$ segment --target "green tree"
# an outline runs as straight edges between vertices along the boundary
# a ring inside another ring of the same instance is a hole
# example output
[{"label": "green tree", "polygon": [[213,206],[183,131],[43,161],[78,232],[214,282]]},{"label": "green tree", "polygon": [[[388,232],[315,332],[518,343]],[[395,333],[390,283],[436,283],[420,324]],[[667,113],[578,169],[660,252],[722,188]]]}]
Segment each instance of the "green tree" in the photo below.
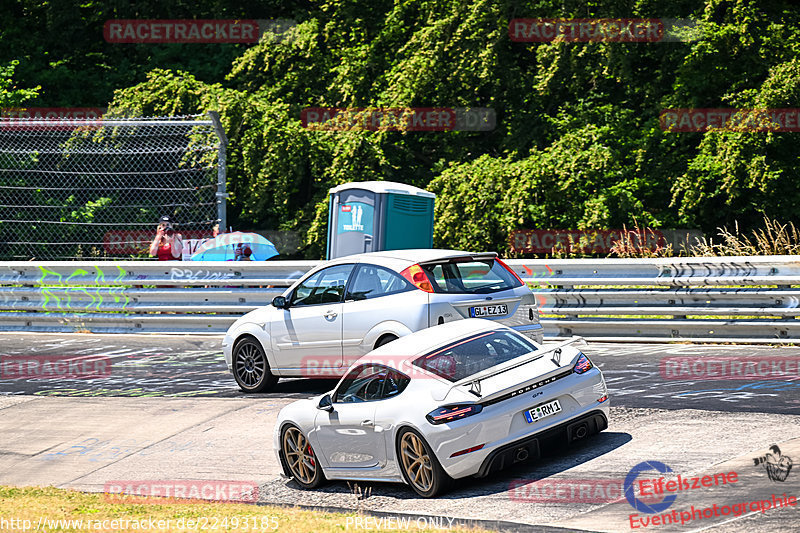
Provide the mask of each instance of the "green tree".
[{"label": "green tree", "polygon": [[13,81],[14,72],[19,61],[12,61],[4,66],[0,64],[0,108],[8,108],[21,106],[25,102],[36,97],[40,88],[38,86],[32,89],[18,88]]}]

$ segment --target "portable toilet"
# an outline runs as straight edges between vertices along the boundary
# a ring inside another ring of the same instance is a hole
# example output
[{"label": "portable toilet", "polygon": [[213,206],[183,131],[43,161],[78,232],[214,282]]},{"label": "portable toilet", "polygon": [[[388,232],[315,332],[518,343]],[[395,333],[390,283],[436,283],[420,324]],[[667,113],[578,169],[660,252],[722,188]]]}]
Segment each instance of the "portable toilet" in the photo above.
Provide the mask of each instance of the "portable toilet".
[{"label": "portable toilet", "polygon": [[399,183],[382,181],[369,181],[348,183],[330,189],[329,204],[327,258],[331,259],[353,254],[374,251],[432,247],[435,194],[416,187]]}]

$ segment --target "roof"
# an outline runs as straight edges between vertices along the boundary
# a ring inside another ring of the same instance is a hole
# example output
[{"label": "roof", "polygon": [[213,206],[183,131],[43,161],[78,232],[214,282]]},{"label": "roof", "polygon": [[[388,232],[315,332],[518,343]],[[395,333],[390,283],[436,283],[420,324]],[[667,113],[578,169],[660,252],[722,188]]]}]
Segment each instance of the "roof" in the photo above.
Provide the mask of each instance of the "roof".
[{"label": "roof", "polygon": [[453,341],[486,331],[510,328],[492,320],[473,318],[461,319],[420,330],[399,338],[372,351],[365,355],[362,359],[376,361],[380,357],[389,356],[393,367],[400,369],[404,367],[403,362],[412,361],[421,355],[437,348],[448,344]]},{"label": "roof", "polygon": [[404,184],[386,181],[366,181],[362,182],[351,182],[334,187],[329,190],[330,195],[344,190],[355,189],[360,189],[370,191],[376,193],[396,193],[420,196],[431,198],[435,198],[435,194],[425,190],[412,186]]}]

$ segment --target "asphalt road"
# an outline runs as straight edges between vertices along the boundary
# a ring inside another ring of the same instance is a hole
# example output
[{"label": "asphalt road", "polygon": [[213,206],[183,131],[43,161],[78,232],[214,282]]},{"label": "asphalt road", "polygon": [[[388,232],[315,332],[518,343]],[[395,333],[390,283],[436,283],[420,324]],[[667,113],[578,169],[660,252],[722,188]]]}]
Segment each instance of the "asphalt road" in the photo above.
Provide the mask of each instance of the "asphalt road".
[{"label": "asphalt road", "polygon": [[[613,405],[633,408],[692,409],[733,412],[800,414],[800,373],[797,369],[800,358],[800,348],[774,346],[607,343],[591,343],[583,349],[603,371],[609,387]],[[274,392],[258,395],[245,395],[238,388],[225,366],[219,338],[207,336],[108,335],[64,334],[5,334],[0,337],[0,364],[4,357],[95,356],[108,358],[111,364],[109,375],[92,379],[22,379],[0,375],[0,394],[26,394],[77,397],[119,396],[124,397],[181,396],[304,398],[330,390],[335,384],[334,380],[302,379],[281,380]],[[714,367],[704,364],[721,360],[764,361],[779,365],[784,374],[763,379],[753,375],[714,376]],[[699,376],[684,370],[698,362],[707,371]]]},{"label": "asphalt road", "polygon": [[[243,395],[225,368],[218,337],[34,334],[0,334],[0,484],[49,485],[101,492],[114,480],[218,480],[243,481],[259,486],[258,502],[346,509],[398,517],[408,514],[424,518],[453,517],[508,531],[582,531],[631,532],[632,508],[620,491],[628,471],[641,462],[660,461],[686,477],[737,471],[740,481],[731,487],[682,493],[668,512],[761,500],[775,494],[800,495],[800,478],[795,467],[784,481],[773,481],[755,461],[777,443],[788,460],[800,461],[800,396],[796,362],[800,357],[800,348],[736,345],[594,343],[583,349],[605,373],[611,396],[610,428],[586,441],[547,454],[539,460],[521,463],[487,478],[459,480],[452,491],[432,501],[418,498],[402,484],[379,483],[365,484],[330,483],[314,491],[303,491],[282,476],[270,441],[278,411],[293,400],[331,390],[335,381],[299,379],[281,381],[273,393]],[[726,532],[799,530],[797,506],[762,513],[749,511],[737,517],[701,518],[679,526],[648,526],[645,531],[699,531],[707,527]],[[101,358],[110,362],[106,374],[92,379],[21,379],[14,374],[15,363],[29,359],[43,360],[55,356]],[[746,361],[762,363],[782,373],[778,376],[718,371]],[[586,487],[606,489],[588,499],[569,496],[569,488],[582,490]],[[567,487],[560,497],[553,487]],[[367,497],[354,495],[356,485]]]}]

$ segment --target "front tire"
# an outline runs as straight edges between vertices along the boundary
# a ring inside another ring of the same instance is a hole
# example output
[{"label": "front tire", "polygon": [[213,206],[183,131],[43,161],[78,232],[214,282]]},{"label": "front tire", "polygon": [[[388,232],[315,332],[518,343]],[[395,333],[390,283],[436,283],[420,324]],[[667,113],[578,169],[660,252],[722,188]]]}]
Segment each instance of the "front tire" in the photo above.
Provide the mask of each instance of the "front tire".
[{"label": "front tire", "polygon": [[432,498],[448,490],[454,480],[445,472],[432,450],[419,433],[410,428],[404,428],[398,433],[397,450],[399,466],[405,480],[416,493],[425,498]]},{"label": "front tire", "polygon": [[255,338],[247,336],[243,338],[236,343],[233,350],[232,359],[233,375],[241,390],[247,393],[256,393],[268,391],[278,382],[278,378],[271,373],[267,358],[262,346]]},{"label": "front tire", "polygon": [[312,489],[321,485],[326,480],[316,455],[307,438],[300,429],[292,425],[287,425],[281,432],[281,454],[285,464],[294,480],[304,489]]}]

